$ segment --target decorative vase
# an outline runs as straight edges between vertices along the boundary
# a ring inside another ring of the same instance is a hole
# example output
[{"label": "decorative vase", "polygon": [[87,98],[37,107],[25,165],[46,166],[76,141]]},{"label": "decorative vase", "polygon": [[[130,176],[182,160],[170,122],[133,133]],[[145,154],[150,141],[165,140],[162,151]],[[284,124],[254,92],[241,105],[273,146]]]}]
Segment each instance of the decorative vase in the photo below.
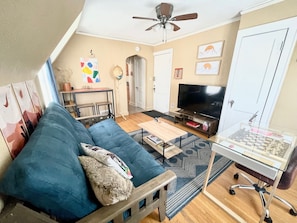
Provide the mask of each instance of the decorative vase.
[{"label": "decorative vase", "polygon": [[66,91],[71,91],[72,89],[71,88],[71,84],[68,82],[67,82],[63,84],[63,90]]}]

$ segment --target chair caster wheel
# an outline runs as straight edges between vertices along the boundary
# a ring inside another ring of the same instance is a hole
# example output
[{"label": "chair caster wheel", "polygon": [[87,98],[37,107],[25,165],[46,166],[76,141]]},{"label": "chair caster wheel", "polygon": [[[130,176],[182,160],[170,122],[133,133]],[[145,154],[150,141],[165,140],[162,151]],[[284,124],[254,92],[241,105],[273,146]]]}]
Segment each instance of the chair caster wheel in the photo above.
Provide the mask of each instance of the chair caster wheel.
[{"label": "chair caster wheel", "polygon": [[297,213],[292,209],[290,209],[289,213],[294,216],[297,216]]},{"label": "chair caster wheel", "polygon": [[234,179],[236,179],[236,181],[239,177],[239,174],[237,173],[235,174],[234,175]]},{"label": "chair caster wheel", "polygon": [[271,218],[272,217],[267,217],[269,218],[265,217],[264,221],[268,223],[272,223],[273,222]]},{"label": "chair caster wheel", "polygon": [[233,189],[229,189],[229,194],[234,195],[235,195],[235,191]]}]

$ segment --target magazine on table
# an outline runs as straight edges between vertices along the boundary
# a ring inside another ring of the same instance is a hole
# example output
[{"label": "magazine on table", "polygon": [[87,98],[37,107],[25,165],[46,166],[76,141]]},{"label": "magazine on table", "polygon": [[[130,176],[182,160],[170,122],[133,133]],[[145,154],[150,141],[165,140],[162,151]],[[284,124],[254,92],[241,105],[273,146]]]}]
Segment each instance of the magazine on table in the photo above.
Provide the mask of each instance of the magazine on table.
[{"label": "magazine on table", "polygon": [[162,144],[158,144],[158,147],[161,149],[169,150],[175,147],[174,146],[172,143],[160,143]]},{"label": "magazine on table", "polygon": [[146,137],[153,142],[153,143],[158,144],[162,143],[162,140],[157,137],[153,135],[150,135]]}]

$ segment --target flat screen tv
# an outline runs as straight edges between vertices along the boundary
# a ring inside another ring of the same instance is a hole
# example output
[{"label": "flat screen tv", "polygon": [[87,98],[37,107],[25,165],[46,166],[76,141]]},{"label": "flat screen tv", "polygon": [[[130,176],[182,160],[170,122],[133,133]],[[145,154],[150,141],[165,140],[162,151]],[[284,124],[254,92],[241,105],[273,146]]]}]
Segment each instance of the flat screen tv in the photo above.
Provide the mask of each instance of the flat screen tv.
[{"label": "flat screen tv", "polygon": [[226,88],[221,86],[194,85],[188,84],[179,84],[178,99],[178,108],[182,109],[188,112],[218,119],[220,118],[224,97]]}]

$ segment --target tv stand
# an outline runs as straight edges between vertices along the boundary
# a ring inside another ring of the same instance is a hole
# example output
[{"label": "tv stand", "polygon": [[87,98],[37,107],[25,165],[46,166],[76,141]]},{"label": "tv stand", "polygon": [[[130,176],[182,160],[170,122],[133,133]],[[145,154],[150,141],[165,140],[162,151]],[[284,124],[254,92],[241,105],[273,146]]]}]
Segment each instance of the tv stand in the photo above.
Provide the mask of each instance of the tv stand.
[{"label": "tv stand", "polygon": [[216,134],[218,128],[219,120],[211,117],[204,116],[199,114],[195,114],[192,112],[184,110],[179,110],[177,115],[175,116],[175,120],[191,128],[193,128],[207,135],[207,137],[209,137]]}]

